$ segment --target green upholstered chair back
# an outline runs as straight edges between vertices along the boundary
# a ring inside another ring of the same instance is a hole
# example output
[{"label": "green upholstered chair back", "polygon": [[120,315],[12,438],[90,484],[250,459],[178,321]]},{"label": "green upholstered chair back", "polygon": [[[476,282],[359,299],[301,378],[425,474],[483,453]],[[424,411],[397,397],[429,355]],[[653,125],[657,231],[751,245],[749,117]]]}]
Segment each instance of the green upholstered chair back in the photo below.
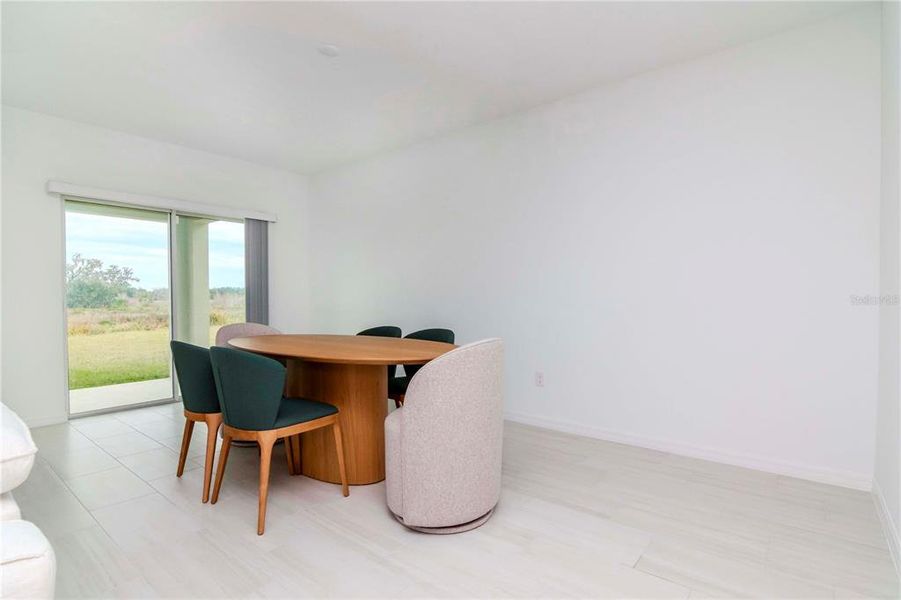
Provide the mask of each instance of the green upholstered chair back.
[{"label": "green upholstered chair back", "polygon": [[183,404],[186,410],[197,413],[220,413],[220,404],[211,364],[209,349],[177,341],[171,341],[170,346],[181,393]]},{"label": "green upholstered chair back", "polygon": [[359,332],[357,335],[364,336],[386,337],[399,338],[402,336],[402,332],[400,328],[395,326],[377,326]]},{"label": "green upholstered chair back", "polygon": [[287,370],[278,361],[251,353],[226,348],[212,347],[210,351],[215,381],[218,389],[225,424],[240,429],[260,431],[273,428],[281,405]]},{"label": "green upholstered chair back", "polygon": [[[357,335],[362,336],[384,337],[401,338],[402,332],[400,328],[395,326],[377,326],[359,332]],[[388,365],[388,376],[389,380],[396,376],[396,365]]]},{"label": "green upholstered chair back", "polygon": [[[440,328],[432,328],[417,331],[409,334],[404,338],[409,339],[413,339],[440,342],[453,344],[455,340],[455,335],[452,330]],[[408,378],[412,378],[423,365],[404,365],[404,370]]]}]

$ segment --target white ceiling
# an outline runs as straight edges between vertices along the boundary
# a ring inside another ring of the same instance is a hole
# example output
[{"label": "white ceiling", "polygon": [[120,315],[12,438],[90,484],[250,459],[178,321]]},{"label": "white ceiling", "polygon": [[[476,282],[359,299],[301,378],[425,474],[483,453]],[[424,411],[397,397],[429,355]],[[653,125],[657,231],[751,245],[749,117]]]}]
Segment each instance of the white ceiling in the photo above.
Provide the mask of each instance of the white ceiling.
[{"label": "white ceiling", "polygon": [[[854,3],[824,2],[608,2],[604,3],[554,2],[450,3],[422,2],[270,3],[266,2],[206,3],[2,2],[2,93],[6,104],[300,172],[309,173],[383,150],[567,96],[598,84],[756,39],[846,10]],[[340,47],[339,57],[328,59],[316,50],[323,43]]]}]

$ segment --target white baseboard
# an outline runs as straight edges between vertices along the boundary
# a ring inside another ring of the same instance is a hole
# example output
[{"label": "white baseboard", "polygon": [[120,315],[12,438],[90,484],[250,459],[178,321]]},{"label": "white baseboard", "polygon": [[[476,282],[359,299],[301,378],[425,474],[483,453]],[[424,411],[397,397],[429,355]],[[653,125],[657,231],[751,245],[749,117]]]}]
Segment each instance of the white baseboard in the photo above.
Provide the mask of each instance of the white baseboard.
[{"label": "white baseboard", "polygon": [[885,497],[877,480],[873,482],[873,495],[877,511],[897,573],[901,576],[901,540],[899,540],[899,530],[888,508]]},{"label": "white baseboard", "polygon": [[576,423],[545,418],[511,411],[506,411],[505,419],[515,422],[578,435],[657,450],[670,453],[783,475],[871,492],[873,484],[872,478],[858,473],[846,472],[774,460],[756,456],[727,452],[711,448],[694,446],[674,441],[649,438],[637,435],[612,431]]},{"label": "white baseboard", "polygon": [[29,428],[34,428],[58,424],[67,422],[68,420],[67,416],[64,415],[58,416],[24,420],[26,424]]}]

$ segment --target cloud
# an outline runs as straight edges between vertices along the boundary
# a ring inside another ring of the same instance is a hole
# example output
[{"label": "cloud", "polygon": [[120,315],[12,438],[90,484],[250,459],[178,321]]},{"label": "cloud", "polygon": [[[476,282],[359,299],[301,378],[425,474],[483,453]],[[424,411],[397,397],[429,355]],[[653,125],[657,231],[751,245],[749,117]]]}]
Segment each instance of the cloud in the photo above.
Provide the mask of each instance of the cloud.
[{"label": "cloud", "polygon": [[[139,281],[134,285],[147,289],[166,288],[169,284],[168,237],[168,224],[164,223],[90,214],[66,213],[66,248],[67,260],[76,252],[88,258],[98,258],[106,265],[115,265],[132,268]],[[220,221],[209,224],[210,261],[210,287],[244,287],[244,230],[243,223]]]}]

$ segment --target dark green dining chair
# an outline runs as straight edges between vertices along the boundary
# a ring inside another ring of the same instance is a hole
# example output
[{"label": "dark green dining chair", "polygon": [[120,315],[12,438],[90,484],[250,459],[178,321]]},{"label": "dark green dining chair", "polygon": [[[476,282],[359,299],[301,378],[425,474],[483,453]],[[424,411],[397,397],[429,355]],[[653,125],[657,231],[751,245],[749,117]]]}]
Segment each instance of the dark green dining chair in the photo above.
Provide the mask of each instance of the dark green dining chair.
[{"label": "dark green dining chair", "polygon": [[212,498],[213,505],[217,502],[232,440],[255,441],[260,445],[258,536],[264,533],[272,449],[277,440],[284,438],[290,467],[292,453],[299,454],[300,434],[323,427],[333,427],[343,496],[349,495],[338,409],[331,404],[300,398],[283,397],[287,369],[276,360],[250,353],[226,348],[215,347],[210,350],[213,373],[222,408],[223,426],[223,440]]},{"label": "dark green dining chair", "polygon": [[[402,334],[402,330],[398,327],[394,326],[377,326],[359,332],[355,335],[361,336],[401,338]],[[388,378],[389,382],[396,377],[397,365],[388,365]]]},{"label": "dark green dining chair", "polygon": [[207,437],[202,498],[203,503],[208,502],[217,435],[223,419],[212,369],[209,349],[177,341],[171,341],[170,345],[184,408],[185,424],[177,468],[177,476],[182,477],[195,422],[204,422],[207,427]]},{"label": "dark green dining chair", "polygon": [[[403,405],[406,391],[410,380],[423,365],[406,365],[405,363],[404,368],[405,375],[400,377],[389,377],[389,398],[393,399],[397,408]],[[407,335],[404,339],[413,339],[447,343],[452,344],[455,342],[455,335],[452,330],[440,328],[433,328],[416,331]]]}]

